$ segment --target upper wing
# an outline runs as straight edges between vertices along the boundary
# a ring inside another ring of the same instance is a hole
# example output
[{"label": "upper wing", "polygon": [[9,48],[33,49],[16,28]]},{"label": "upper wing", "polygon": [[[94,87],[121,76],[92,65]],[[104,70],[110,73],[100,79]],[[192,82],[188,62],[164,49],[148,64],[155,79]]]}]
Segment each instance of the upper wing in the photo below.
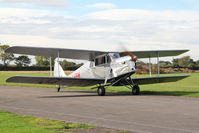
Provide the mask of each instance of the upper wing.
[{"label": "upper wing", "polygon": [[88,60],[92,60],[95,56],[107,53],[105,52],[99,51],[83,50],[73,49],[55,48],[36,47],[34,47],[18,46],[14,46],[9,48],[4,51],[8,53],[23,54],[32,55],[41,56],[54,57],[67,58],[73,59]]},{"label": "upper wing", "polygon": [[[139,78],[132,78],[132,80],[135,84],[140,85],[153,84],[160,83],[175,82],[179,80],[181,80],[190,76],[191,75],[179,75],[175,76],[165,76],[151,77],[147,77],[141,78],[143,77]],[[115,86],[129,85],[127,83],[122,81],[122,82],[117,83]],[[128,80],[129,83],[132,83],[130,82],[132,81]]]},{"label": "upper wing", "polygon": [[[67,58],[73,59],[88,60],[93,60],[96,56],[109,53],[114,53],[114,50],[113,52],[109,51],[109,52],[89,50],[68,49],[60,48],[54,48],[36,47],[17,46],[15,46],[8,48],[5,52],[9,53],[22,54],[32,55],[41,56],[54,57]],[[159,50],[157,51],[129,51],[131,52],[137,56],[138,58],[142,58],[157,57],[176,56],[186,52],[190,50]],[[125,52],[120,52],[121,56],[127,55],[125,53]]]},{"label": "upper wing", "polygon": [[[177,56],[184,53],[190,51],[188,50],[155,50],[153,51],[128,51],[130,52],[137,56],[137,58],[149,58],[149,57],[151,58],[156,57],[160,57],[173,56]],[[124,56],[125,54],[126,56],[125,52],[121,52],[120,54]]]},{"label": "upper wing", "polygon": [[84,86],[90,86],[102,83],[105,81],[102,79],[95,79],[83,78],[79,78],[63,77],[53,77],[37,76],[14,76],[9,78],[5,81],[7,82],[16,83],[23,83],[40,84],[47,84],[58,85],[75,86],[79,86],[83,87]]}]

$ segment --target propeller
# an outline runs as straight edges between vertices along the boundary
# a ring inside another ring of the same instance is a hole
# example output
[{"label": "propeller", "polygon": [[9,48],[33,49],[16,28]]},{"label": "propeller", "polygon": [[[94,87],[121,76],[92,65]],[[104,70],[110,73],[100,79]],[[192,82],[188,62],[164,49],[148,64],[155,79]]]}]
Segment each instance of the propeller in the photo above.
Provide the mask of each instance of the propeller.
[{"label": "propeller", "polygon": [[136,62],[137,61],[137,57],[131,52],[130,53],[124,45],[120,45],[120,46],[122,50],[123,51],[125,51],[123,53],[130,56],[132,60],[132,61]]},{"label": "propeller", "polygon": [[128,51],[123,52],[127,55],[129,55],[134,62],[138,61],[137,60],[136,56],[132,53]]}]

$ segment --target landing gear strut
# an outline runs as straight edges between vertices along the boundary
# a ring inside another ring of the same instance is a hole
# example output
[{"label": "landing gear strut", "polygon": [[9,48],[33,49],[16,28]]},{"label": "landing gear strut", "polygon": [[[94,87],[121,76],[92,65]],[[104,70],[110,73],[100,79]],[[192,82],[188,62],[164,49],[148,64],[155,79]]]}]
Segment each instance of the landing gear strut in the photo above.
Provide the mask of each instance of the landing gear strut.
[{"label": "landing gear strut", "polygon": [[140,93],[140,89],[138,85],[134,85],[132,88],[132,94],[135,95],[139,95]]},{"label": "landing gear strut", "polygon": [[60,92],[61,87],[60,86],[57,88],[57,92]]},{"label": "landing gear strut", "polygon": [[104,96],[106,91],[105,90],[104,86],[99,86],[97,92],[99,96]]}]

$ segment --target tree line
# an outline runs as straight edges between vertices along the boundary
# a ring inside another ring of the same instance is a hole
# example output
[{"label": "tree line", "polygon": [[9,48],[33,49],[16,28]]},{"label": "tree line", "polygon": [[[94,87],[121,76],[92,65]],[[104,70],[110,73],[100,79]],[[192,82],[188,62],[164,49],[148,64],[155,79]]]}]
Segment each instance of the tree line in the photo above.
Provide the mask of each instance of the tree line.
[{"label": "tree line", "polygon": [[[195,61],[189,56],[185,56],[183,57],[174,59],[171,61],[159,61],[160,71],[160,73],[165,73],[182,72],[194,72],[199,70],[199,60]],[[139,74],[148,74],[149,72],[149,67],[151,67],[151,72],[155,74],[158,72],[158,67],[157,63],[150,63],[152,64],[146,63],[144,62],[139,60],[136,64],[137,64],[137,68],[136,73]]]},{"label": "tree line", "polygon": [[183,56],[185,57],[173,59],[172,62],[168,61],[160,61],[160,66],[166,68],[170,67],[175,68],[185,68],[194,69],[198,69],[199,67],[199,60],[195,61],[193,59],[192,60],[190,56]]},{"label": "tree line", "polygon": [[[0,63],[0,68],[8,68],[12,69],[13,67],[18,68],[27,68],[29,67],[35,70],[41,70],[38,68],[41,68],[43,70],[48,70],[50,66],[50,58],[43,56],[35,56],[35,64],[32,64],[32,62],[30,58],[28,56],[24,55],[17,56],[11,53],[5,53],[5,50],[11,46],[8,45],[0,45],[0,59],[2,63]],[[83,64],[76,64],[76,63],[65,60],[61,61],[60,62],[60,63],[64,70],[74,70],[80,67]],[[52,63],[52,67],[54,66],[54,62],[55,58],[53,58],[51,59]],[[13,62],[14,62],[14,65],[10,63]],[[15,69],[18,70],[20,69]]]}]

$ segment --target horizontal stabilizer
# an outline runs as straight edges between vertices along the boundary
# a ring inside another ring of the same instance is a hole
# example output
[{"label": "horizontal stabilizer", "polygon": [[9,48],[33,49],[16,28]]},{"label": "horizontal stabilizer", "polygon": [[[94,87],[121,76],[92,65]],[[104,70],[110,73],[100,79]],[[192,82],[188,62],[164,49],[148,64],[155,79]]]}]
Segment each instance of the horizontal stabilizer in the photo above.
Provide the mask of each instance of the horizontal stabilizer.
[{"label": "horizontal stabilizer", "polygon": [[53,77],[37,76],[14,76],[9,78],[5,81],[11,83],[22,83],[39,84],[45,84],[56,85],[73,86],[82,86],[80,87],[86,86],[90,86],[102,83],[105,81],[102,79],[95,79],[83,78],[79,78],[63,77]]}]

